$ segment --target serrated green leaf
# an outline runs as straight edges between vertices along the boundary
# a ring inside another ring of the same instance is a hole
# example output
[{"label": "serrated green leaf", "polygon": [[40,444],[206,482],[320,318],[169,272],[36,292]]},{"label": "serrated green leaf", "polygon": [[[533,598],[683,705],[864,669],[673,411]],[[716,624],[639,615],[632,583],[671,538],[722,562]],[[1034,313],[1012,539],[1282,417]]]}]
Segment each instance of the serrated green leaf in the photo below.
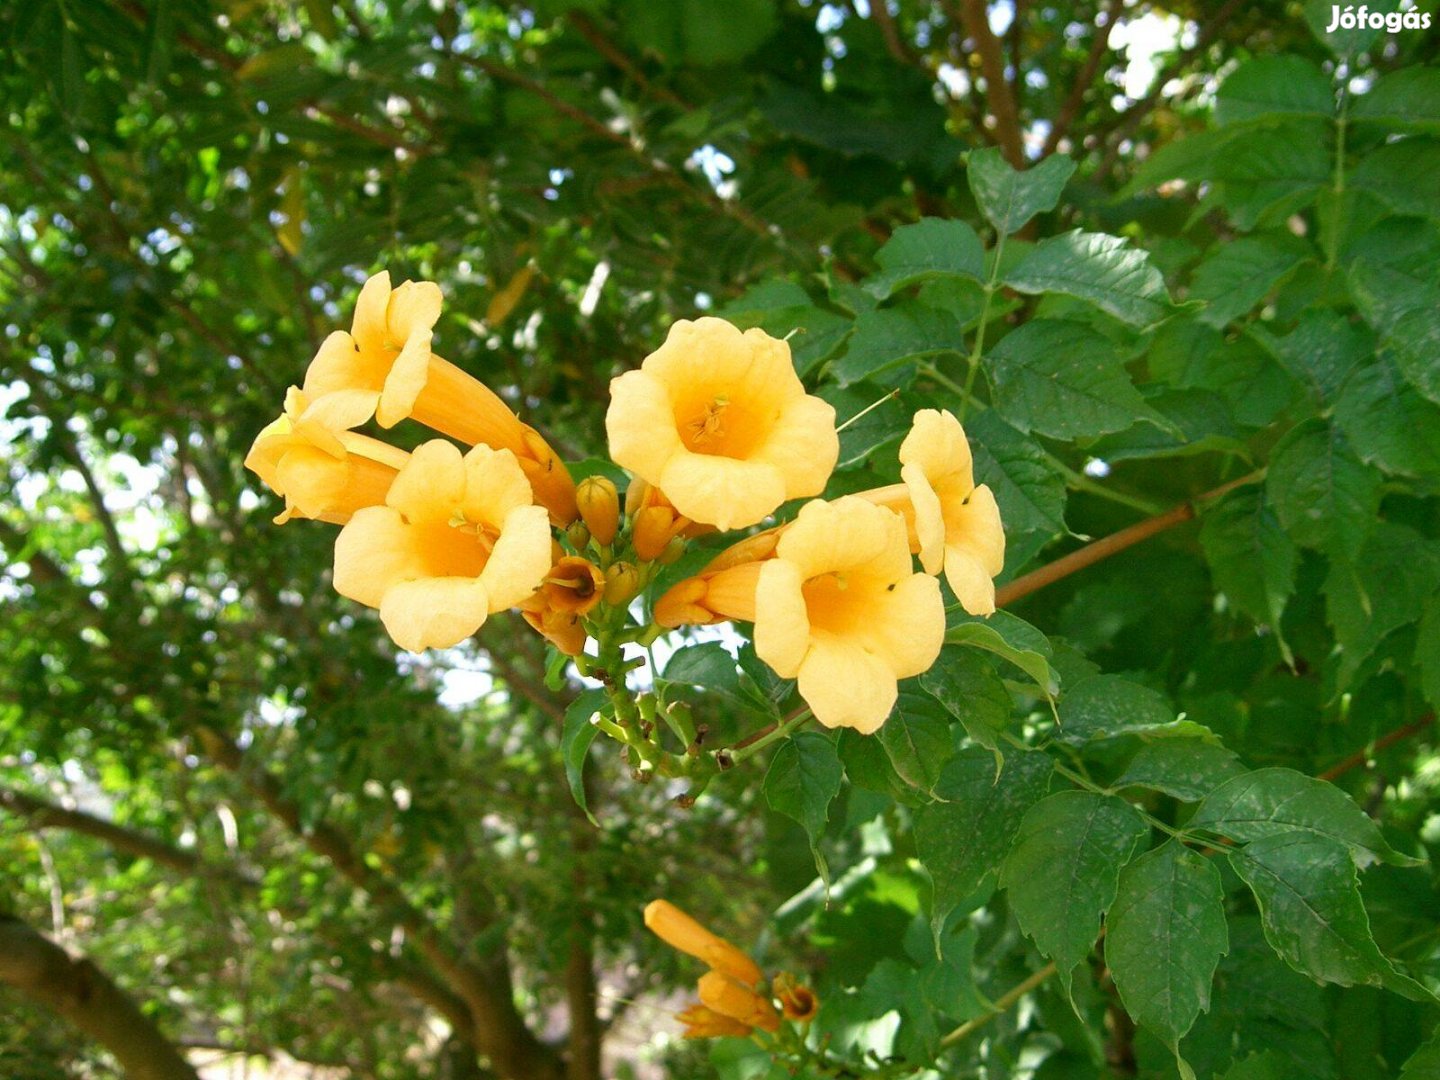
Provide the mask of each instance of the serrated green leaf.
[{"label": "serrated green leaf", "polygon": [[1373,337],[1363,326],[1330,310],[1307,310],[1301,316],[1294,330],[1282,337],[1275,337],[1253,326],[1250,334],[1288,371],[1305,386],[1314,402],[1322,406],[1331,403],[1351,371],[1374,353]]},{"label": "serrated green leaf", "polygon": [[938,277],[961,276],[979,280],[984,275],[984,253],[979,238],[971,227],[963,221],[924,217],[920,222],[897,228],[875,256],[881,270],[866,280],[865,287],[883,301],[901,288]]},{"label": "serrated green leaf", "polygon": [[939,950],[939,936],[949,915],[959,903],[978,889],[988,875],[997,871],[1010,848],[1025,813],[1045,795],[1053,768],[1047,755],[1026,751],[1009,754],[1004,768],[997,776],[991,756],[978,746],[963,750],[948,762],[935,789],[941,800],[916,812],[914,831],[917,855],[932,883],[930,917]]},{"label": "serrated green leaf", "polygon": [[1347,181],[1355,189],[1367,192],[1379,199],[1397,214],[1440,219],[1440,186],[1432,183],[1416,183],[1416,177],[1437,175],[1440,171],[1440,140],[1418,135],[1378,147],[1363,158]]},{"label": "serrated green leaf", "polygon": [[1027,294],[1056,293],[1081,299],[1136,327],[1152,326],[1170,314],[1173,308],[1160,271],[1150,262],[1147,252],[1130,246],[1124,238],[1078,230],[1043,240],[1004,275],[1006,285]]},{"label": "serrated green leaf", "polygon": [[1377,521],[1354,564],[1334,559],[1323,586],[1327,617],[1336,634],[1340,647],[1338,682],[1343,689],[1369,655],[1390,632],[1420,619],[1425,601],[1440,584],[1440,545],[1403,526]]},{"label": "serrated green leaf", "polygon": [[1210,860],[1172,840],[1136,859],[1121,871],[1114,901],[1106,921],[1105,959],[1126,1010],[1133,1019],[1154,1033],[1179,1057],[1179,1042],[1191,1028],[1200,1013],[1209,1009],[1210,991],[1216,967],[1229,948],[1221,877]]},{"label": "serrated green leaf", "polygon": [[591,721],[593,716],[604,709],[607,702],[605,691],[598,689],[589,689],[582,692],[565,710],[560,743],[561,755],[572,797],[593,824],[598,824],[589,808],[583,780],[583,768],[590,747],[599,731]]},{"label": "serrated green leaf", "polygon": [[1199,537],[1216,586],[1238,611],[1271,628],[1287,661],[1291,657],[1281,635],[1281,621],[1288,599],[1293,592],[1298,559],[1296,547],[1266,503],[1261,490],[1252,486],[1234,491],[1206,512]]},{"label": "serrated green leaf", "polygon": [[1012,537],[1025,533],[1038,533],[1048,540],[1065,532],[1064,513],[1067,500],[1067,490],[1063,479],[1050,464],[1042,448],[1031,438],[1004,422],[994,410],[987,410],[967,420],[965,425],[973,453],[976,484],[987,484],[996,497],[1007,535],[1007,548]]},{"label": "serrated green leaf", "polygon": [[1407,128],[1417,130],[1440,131],[1440,69],[1433,67],[1407,66],[1385,74],[1364,94],[1353,101],[1348,114],[1351,121],[1356,123],[1377,122],[1389,128]]},{"label": "serrated green leaf", "polygon": [[[1317,40],[1327,47],[1338,57],[1354,56],[1372,46],[1386,30],[1383,20],[1377,24],[1357,19],[1348,27],[1336,17],[1336,8],[1331,0],[1306,0],[1304,11],[1306,21]],[[1367,12],[1379,15],[1398,10],[1401,0],[1376,0],[1366,6]],[[1344,12],[1348,9],[1343,4],[1338,11]]]},{"label": "serrated green leaf", "polygon": [[1050,647],[1045,635],[1029,624],[1007,612],[999,611],[984,619],[957,611],[947,613],[949,626],[945,638],[946,644],[971,646],[994,653],[1013,663],[1032,679],[1045,694],[1052,697],[1059,692],[1059,678],[1049,663]]},{"label": "serrated green leaf", "polygon": [[772,759],[763,784],[763,789],[767,802],[772,809],[797,821],[806,831],[820,876],[828,881],[828,868],[819,850],[818,842],[828,820],[830,806],[841,788],[843,769],[834,746],[828,738],[813,732],[799,732],[783,743]]},{"label": "serrated green leaf", "polygon": [[1163,792],[1185,802],[1196,802],[1204,798],[1226,781],[1245,772],[1236,755],[1225,747],[1203,739],[1187,738],[1168,738],[1145,743],[1131,760],[1113,786],[1118,789],[1133,785]]},{"label": "serrated green leaf", "polygon": [[1215,112],[1216,122],[1222,125],[1280,115],[1331,117],[1335,109],[1334,90],[1331,79],[1313,63],[1299,56],[1280,55],[1253,58],[1243,63],[1225,79],[1216,96]]},{"label": "serrated green leaf", "polygon": [[898,776],[889,755],[879,739],[872,736],[862,735],[852,729],[843,729],[837,740],[837,752],[849,781],[857,787],[889,797],[902,804],[916,806],[924,805],[927,799]]},{"label": "serrated green leaf", "polygon": [[1342,431],[1321,419],[1311,418],[1291,429],[1272,450],[1265,483],[1267,499],[1284,529],[1295,542],[1353,561],[1358,555],[1376,518],[1380,500],[1381,476],[1357,458]]},{"label": "serrated green leaf", "polygon": [[1244,842],[1305,832],[1349,847],[1357,864],[1363,866],[1378,859],[1397,866],[1419,866],[1421,861],[1402,855],[1385,842],[1374,822],[1341,790],[1328,783],[1287,768],[1268,768],[1242,774],[1224,783],[1201,802],[1189,823],[1190,828],[1205,828],[1236,841]]},{"label": "serrated green leaf", "polygon": [[1125,370],[1122,357],[1116,346],[1084,323],[1039,319],[1025,323],[1002,339],[987,356],[986,369],[992,385],[995,410],[1022,433],[1032,431],[1058,438],[1081,438],[1123,430],[1151,412]]},{"label": "serrated green leaf", "polygon": [[853,318],[816,306],[803,287],[790,282],[774,281],[758,285],[716,312],[742,329],[760,327],[770,334],[788,341],[797,373],[804,377],[836,351],[853,330]]},{"label": "serrated green leaf", "polygon": [[963,329],[953,315],[913,302],[906,302],[896,306],[861,313],[855,321],[855,329],[843,354],[829,364],[829,373],[842,387],[865,379],[881,375],[917,358],[964,350]]},{"label": "serrated green leaf", "polygon": [[1418,478],[1440,475],[1440,407],[1424,398],[1399,372],[1392,357],[1382,355],[1376,362],[1355,372],[1347,381],[1337,402],[1335,416],[1361,458],[1392,474]]},{"label": "serrated green leaf", "polygon": [[967,159],[967,177],[970,188],[983,214],[1003,236],[1019,230],[1037,214],[1053,210],[1075,168],[1074,161],[1059,155],[1052,155],[1028,170],[1017,172],[1006,162],[1002,153],[995,147],[970,152]]},{"label": "serrated green leaf", "polygon": [[693,686],[703,691],[723,697],[731,704],[752,712],[763,711],[745,690],[735,657],[720,642],[703,642],[678,649],[666,663],[663,675],[664,682]]},{"label": "serrated green leaf", "polygon": [[1082,745],[1086,742],[1126,734],[1136,734],[1170,725],[1175,719],[1175,711],[1160,692],[1116,675],[1098,674],[1084,678],[1066,690],[1059,703],[1059,725],[1055,732],[1056,740],[1072,745]]},{"label": "serrated green leaf", "polygon": [[1120,873],[1150,829],[1131,805],[1115,797],[1073,790],[1050,795],[1033,806],[1026,814],[1001,870],[1000,883],[1008,891],[1010,902],[1022,929],[1046,956],[1055,960],[1062,983],[1068,995],[1073,970],[1092,948],[1099,933],[1101,920],[1115,898]]},{"label": "serrated green leaf", "polygon": [[1311,247],[1304,241],[1288,234],[1246,237],[1218,245],[1215,250],[1196,270],[1189,294],[1189,299],[1206,301],[1207,306],[1199,317],[1202,322],[1215,327],[1223,327],[1254,308],[1312,255]]},{"label": "serrated green leaf", "polygon": [[1295,969],[1318,980],[1346,986],[1359,984],[1384,988],[1416,1000],[1431,1000],[1424,988],[1395,969],[1376,947],[1358,888],[1356,869],[1347,846],[1314,833],[1293,831],[1269,835],[1226,853],[1232,866],[1255,894],[1267,940],[1280,956]]},{"label": "serrated green leaf", "polygon": [[1435,306],[1427,305],[1413,309],[1400,316],[1391,328],[1386,342],[1394,357],[1396,365],[1412,387],[1431,402],[1440,404],[1440,296],[1437,296]]},{"label": "serrated green leaf", "polygon": [[971,649],[943,649],[938,661],[920,677],[921,686],[953,716],[960,721],[971,740],[989,750],[994,755],[997,775],[1003,763],[1003,755],[999,747],[999,735],[1008,725],[1013,707],[1009,692],[989,660]]},{"label": "serrated green leaf", "polygon": [[902,691],[898,697],[896,707],[877,733],[897,775],[909,785],[931,795],[945,763],[955,752],[948,719],[932,700],[911,691]]}]

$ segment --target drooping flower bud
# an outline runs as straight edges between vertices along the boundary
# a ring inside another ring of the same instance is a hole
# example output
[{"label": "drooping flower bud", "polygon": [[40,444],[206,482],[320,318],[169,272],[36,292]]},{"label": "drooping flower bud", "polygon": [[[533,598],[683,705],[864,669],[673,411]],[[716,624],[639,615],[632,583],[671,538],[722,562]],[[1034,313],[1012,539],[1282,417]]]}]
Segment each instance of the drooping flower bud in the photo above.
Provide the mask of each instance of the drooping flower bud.
[{"label": "drooping flower bud", "polygon": [[685,1027],[683,1038],[690,1039],[728,1036],[733,1037],[748,1037],[753,1029],[748,1025],[716,1012],[702,1004],[695,1003],[676,1015]]},{"label": "drooping flower bud", "polygon": [[779,1030],[780,1018],[770,1000],[721,970],[713,970],[700,978],[698,986],[701,1003],[713,1011],[747,1025],[771,1032]]},{"label": "drooping flower bud", "polygon": [[618,528],[619,512],[618,492],[614,483],[604,476],[594,475],[582,480],[575,491],[578,510],[591,535],[602,545],[608,545],[613,542]]},{"label": "drooping flower bud", "polygon": [[703,961],[716,971],[726,975],[743,990],[759,983],[763,978],[763,972],[749,956],[728,941],[713,933],[687,914],[665,900],[654,900],[646,908],[644,914],[645,925],[671,947]]}]

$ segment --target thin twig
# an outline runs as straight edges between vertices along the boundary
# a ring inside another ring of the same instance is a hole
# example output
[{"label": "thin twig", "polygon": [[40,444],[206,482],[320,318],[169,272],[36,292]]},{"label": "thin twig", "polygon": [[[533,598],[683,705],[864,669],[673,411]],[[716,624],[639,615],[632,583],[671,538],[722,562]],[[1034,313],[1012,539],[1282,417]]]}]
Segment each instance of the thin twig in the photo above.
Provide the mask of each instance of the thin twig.
[{"label": "thin twig", "polygon": [[1101,62],[1108,51],[1110,35],[1122,6],[1122,0],[1110,0],[1101,11],[1088,56],[1057,116],[1045,141],[1041,154],[1042,159],[1054,153],[1062,139],[1067,135],[1083,103],[1086,94],[1094,82],[1099,72]]}]

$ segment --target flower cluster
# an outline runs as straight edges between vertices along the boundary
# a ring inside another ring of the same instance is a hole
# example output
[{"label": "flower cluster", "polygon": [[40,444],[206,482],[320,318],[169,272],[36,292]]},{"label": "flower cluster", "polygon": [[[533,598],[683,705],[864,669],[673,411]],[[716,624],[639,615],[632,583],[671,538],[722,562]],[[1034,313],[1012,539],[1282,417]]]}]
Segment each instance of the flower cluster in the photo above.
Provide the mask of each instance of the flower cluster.
[{"label": "flower cluster", "polygon": [[654,900],[644,909],[645,925],[672,948],[706,962],[710,970],[697,981],[699,1001],[677,1015],[685,1027],[684,1037],[749,1036],[757,1030],[773,1034],[780,1029],[782,1018],[798,1023],[808,1023],[819,1009],[815,994],[789,974],[781,973],[766,987],[765,975],[751,957],[667,901]]},{"label": "flower cluster", "polygon": [[[342,525],[335,547],[335,587],[345,596],[377,609],[392,639],[410,651],[453,646],[476,632],[490,614],[510,608],[586,671],[614,686],[619,640],[647,640],[666,629],[731,620],[752,623],[755,652],[782,677],[797,679],[798,691],[821,724],[873,732],[895,704],[898,679],[920,674],[936,661],[946,616],[937,577],[942,574],[965,611],[986,615],[994,610],[993,578],[1003,565],[1004,537],[994,496],[974,481],[970,450],[959,421],[947,411],[919,411],[899,451],[901,483],[828,500],[821,498],[839,457],[834,407],[805,391],[784,341],[710,317],[674,323],[663,345],[612,383],[606,426],[614,472],[575,481],[550,444],[485,385],[433,352],[433,331],[441,313],[441,290],[430,282],[407,282],[394,289],[383,272],[365,282],[350,330],[328,336],[281,415],[259,434],[245,463],[285,500],[280,522],[301,516]],[[646,623],[631,624],[630,605],[695,538],[716,531],[749,530],[797,498],[807,500],[789,522],[745,536],[654,600]],[[373,422],[386,430],[408,419],[443,435],[408,452],[357,430]],[[629,474],[622,502],[615,480]]]}]

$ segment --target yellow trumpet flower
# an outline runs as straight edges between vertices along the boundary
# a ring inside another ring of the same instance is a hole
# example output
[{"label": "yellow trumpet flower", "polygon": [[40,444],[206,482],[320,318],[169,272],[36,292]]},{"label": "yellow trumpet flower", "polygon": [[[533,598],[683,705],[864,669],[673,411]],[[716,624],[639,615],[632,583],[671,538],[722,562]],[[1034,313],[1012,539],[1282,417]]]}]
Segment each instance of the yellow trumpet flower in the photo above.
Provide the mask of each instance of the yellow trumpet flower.
[{"label": "yellow trumpet flower", "polygon": [[749,956],[728,941],[714,934],[690,916],[664,899],[658,899],[648,904],[644,912],[644,924],[672,948],[701,960],[716,971],[722,972],[745,987],[753,987],[763,979],[763,972]]},{"label": "yellow trumpet flower", "polygon": [[536,500],[549,509],[556,524],[564,525],[575,519],[574,484],[560,459],[538,433],[523,423],[493,391],[461,369],[431,351],[433,328],[441,313],[442,295],[436,283],[407,281],[392,290],[388,272],[383,271],[367,279],[358,298],[350,332],[336,331],[327,337],[307,370],[303,389],[311,397],[342,390],[363,391],[370,395],[371,409],[381,427],[389,428],[409,418],[469,445],[483,445],[511,451],[529,479]]},{"label": "yellow trumpet flower", "polygon": [[389,488],[385,504],[357,511],[336,540],[334,583],[341,595],[378,609],[389,634],[403,648],[413,651],[454,646],[475,632],[491,613],[518,605],[533,594],[551,568],[551,536],[544,508],[533,505],[531,487],[511,452],[478,445],[465,454],[442,439],[419,446]]},{"label": "yellow trumpet flower", "polygon": [[743,332],[720,318],[676,321],[662,346],[645,359],[640,368],[613,379],[606,425],[613,460],[663,491],[681,516],[725,530],[757,523],[787,499],[820,494],[839,457],[834,408],[806,392],[793,368],[788,345],[756,328]]},{"label": "yellow trumpet flower", "polygon": [[345,524],[357,510],[382,504],[399,470],[407,463],[410,455],[394,446],[349,430],[368,419],[370,407],[362,393],[342,392],[325,395],[314,401],[294,386],[287,393],[284,414],[260,431],[246,457],[244,465],[285,501],[285,510],[274,520],[278,525],[296,517]]}]

